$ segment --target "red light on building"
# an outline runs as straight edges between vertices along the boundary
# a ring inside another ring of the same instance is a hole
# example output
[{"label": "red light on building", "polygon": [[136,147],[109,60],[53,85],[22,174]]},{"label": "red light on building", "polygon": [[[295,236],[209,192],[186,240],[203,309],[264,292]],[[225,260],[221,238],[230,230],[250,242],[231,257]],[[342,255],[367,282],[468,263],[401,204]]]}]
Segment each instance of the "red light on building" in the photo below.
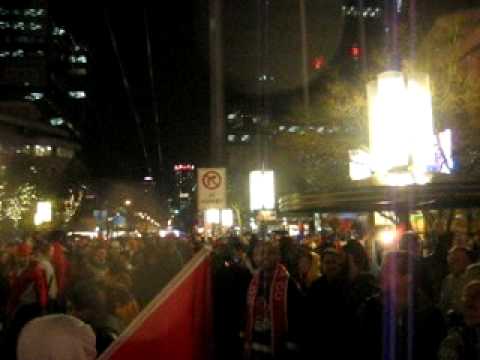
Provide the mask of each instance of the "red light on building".
[{"label": "red light on building", "polygon": [[314,70],[320,70],[326,65],[326,61],[324,56],[318,56],[313,59],[312,65]]},{"label": "red light on building", "polygon": [[350,53],[351,57],[355,60],[357,60],[361,57],[362,53],[362,50],[358,45],[354,44],[350,49]]},{"label": "red light on building", "polygon": [[179,165],[174,165],[174,171],[193,171],[195,168],[195,166],[190,164],[177,164]]}]

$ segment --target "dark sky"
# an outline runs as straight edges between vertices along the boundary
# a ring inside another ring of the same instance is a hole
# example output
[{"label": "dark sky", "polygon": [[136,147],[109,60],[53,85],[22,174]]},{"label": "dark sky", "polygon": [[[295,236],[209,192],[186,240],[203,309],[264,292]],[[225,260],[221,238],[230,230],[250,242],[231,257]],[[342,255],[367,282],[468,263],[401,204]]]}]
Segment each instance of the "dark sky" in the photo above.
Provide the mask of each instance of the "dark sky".
[{"label": "dark sky", "polygon": [[[66,27],[78,41],[86,44],[90,50],[89,117],[84,127],[87,161],[96,176],[142,178],[146,173],[147,166],[142,150],[134,117],[130,109],[117,58],[114,51],[106,20],[106,12],[117,41],[120,58],[123,63],[135,105],[142,123],[150,165],[156,174],[158,161],[156,149],[157,141],[161,142],[165,161],[164,166],[170,174],[175,162],[189,162],[205,166],[208,160],[209,104],[208,63],[206,56],[207,36],[206,7],[203,12],[195,7],[194,1],[169,2],[168,7],[162,2],[162,7],[151,7],[151,2],[139,1],[122,4],[118,2],[113,6],[103,8],[96,3],[90,5],[83,2],[73,7],[71,2],[56,0],[50,2],[50,11],[56,21]],[[158,103],[161,135],[159,139],[155,136],[145,31],[144,12],[145,4],[147,9],[152,51],[154,77]]]}]

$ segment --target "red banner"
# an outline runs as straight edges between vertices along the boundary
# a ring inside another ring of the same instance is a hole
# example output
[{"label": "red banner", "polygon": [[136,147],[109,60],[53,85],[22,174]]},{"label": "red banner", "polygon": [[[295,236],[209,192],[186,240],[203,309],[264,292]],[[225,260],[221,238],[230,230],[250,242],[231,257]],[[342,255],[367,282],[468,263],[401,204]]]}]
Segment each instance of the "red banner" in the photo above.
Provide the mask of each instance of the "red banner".
[{"label": "red banner", "polygon": [[212,358],[212,306],[210,260],[210,252],[206,249],[202,249],[174,278],[139,315],[122,334],[98,359],[103,360],[127,360],[157,359],[180,360],[204,360]]}]

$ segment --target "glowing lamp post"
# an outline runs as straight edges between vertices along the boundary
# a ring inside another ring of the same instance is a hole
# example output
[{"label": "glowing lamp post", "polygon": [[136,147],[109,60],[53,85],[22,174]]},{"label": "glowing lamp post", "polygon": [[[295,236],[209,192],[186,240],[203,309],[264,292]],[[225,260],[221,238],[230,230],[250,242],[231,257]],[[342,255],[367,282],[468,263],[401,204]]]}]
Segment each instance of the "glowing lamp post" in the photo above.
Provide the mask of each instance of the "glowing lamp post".
[{"label": "glowing lamp post", "polygon": [[431,95],[428,74],[416,74],[407,80],[402,72],[389,71],[378,75],[377,80],[370,82],[367,87],[369,118],[370,156],[372,169],[377,179],[382,183],[388,185],[397,185],[424,184],[430,180],[429,169],[435,162],[435,140],[433,128],[432,107]]}]

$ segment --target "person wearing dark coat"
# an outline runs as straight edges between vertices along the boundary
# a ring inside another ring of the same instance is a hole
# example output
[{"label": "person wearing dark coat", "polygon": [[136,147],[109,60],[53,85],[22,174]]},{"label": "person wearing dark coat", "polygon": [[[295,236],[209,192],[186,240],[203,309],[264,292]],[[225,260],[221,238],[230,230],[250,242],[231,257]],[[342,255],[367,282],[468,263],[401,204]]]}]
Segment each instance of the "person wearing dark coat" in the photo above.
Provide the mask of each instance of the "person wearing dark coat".
[{"label": "person wearing dark coat", "polygon": [[359,334],[362,346],[359,350],[359,358],[375,360],[401,360],[405,359],[414,360],[436,360],[439,346],[445,334],[445,325],[441,311],[433,306],[429,296],[425,295],[418,273],[412,269],[412,260],[409,254],[403,251],[399,251],[386,254],[382,267],[380,281],[381,293],[367,300],[359,314],[360,327]]}]

